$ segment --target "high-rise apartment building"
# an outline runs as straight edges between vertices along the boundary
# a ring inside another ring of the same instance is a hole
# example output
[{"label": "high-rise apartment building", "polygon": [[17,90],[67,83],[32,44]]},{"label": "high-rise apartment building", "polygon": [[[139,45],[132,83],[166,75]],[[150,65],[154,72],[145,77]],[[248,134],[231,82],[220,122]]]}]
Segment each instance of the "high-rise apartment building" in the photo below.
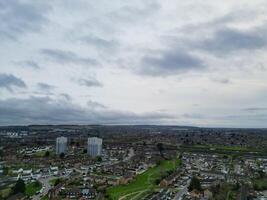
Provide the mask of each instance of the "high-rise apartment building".
[{"label": "high-rise apartment building", "polygon": [[102,147],[102,139],[100,138],[94,137],[90,137],[92,138],[88,138],[88,144],[87,151],[88,155],[92,156],[93,157],[99,156],[101,155]]},{"label": "high-rise apartment building", "polygon": [[56,154],[59,155],[62,153],[63,153],[65,154],[67,150],[67,138],[65,137],[58,137],[56,140]]}]

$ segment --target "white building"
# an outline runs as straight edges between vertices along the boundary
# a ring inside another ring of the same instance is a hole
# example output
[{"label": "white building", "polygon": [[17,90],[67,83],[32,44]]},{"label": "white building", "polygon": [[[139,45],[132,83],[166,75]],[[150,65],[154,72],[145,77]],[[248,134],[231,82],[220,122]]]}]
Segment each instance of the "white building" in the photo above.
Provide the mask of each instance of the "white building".
[{"label": "white building", "polygon": [[56,154],[58,155],[62,153],[63,153],[65,154],[67,150],[67,138],[65,137],[58,137],[56,140]]},{"label": "white building", "polygon": [[102,147],[102,139],[100,138],[94,137],[90,137],[92,138],[88,138],[88,146],[87,151],[88,155],[89,155],[93,157],[99,156],[101,155]]}]

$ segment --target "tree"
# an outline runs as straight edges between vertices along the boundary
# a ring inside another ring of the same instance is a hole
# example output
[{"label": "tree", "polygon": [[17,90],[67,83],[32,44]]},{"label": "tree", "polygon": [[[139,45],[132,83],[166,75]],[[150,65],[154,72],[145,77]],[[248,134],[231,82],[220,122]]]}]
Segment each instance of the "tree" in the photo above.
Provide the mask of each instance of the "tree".
[{"label": "tree", "polygon": [[237,183],[233,185],[233,189],[234,191],[238,191],[240,187],[240,185],[237,181]]},{"label": "tree", "polygon": [[65,155],[64,153],[60,153],[59,157],[62,159],[66,156]]},{"label": "tree", "polygon": [[189,192],[193,190],[201,191],[202,190],[201,185],[201,184],[198,178],[194,176],[191,180],[190,184],[188,188],[188,190]]},{"label": "tree", "polygon": [[161,156],[162,158],[163,156],[163,152],[164,148],[162,143],[157,143],[157,148]]},{"label": "tree", "polygon": [[80,143],[78,142],[76,142],[76,147],[79,148],[80,147]]},{"label": "tree", "polygon": [[61,181],[59,178],[55,180],[54,185],[55,186],[57,186]]},{"label": "tree", "polygon": [[260,170],[258,171],[259,175],[259,178],[264,178],[265,174],[262,170]]},{"label": "tree", "polygon": [[87,153],[87,149],[84,149],[83,152],[83,154],[86,154]]},{"label": "tree", "polygon": [[96,159],[99,163],[100,162],[102,161],[102,157],[101,156],[97,156]]},{"label": "tree", "polygon": [[48,151],[46,151],[44,156],[47,157],[51,156],[50,155],[50,152]]},{"label": "tree", "polygon": [[15,185],[12,189],[12,192],[13,194],[24,193],[26,188],[24,181],[22,179],[18,179]]},{"label": "tree", "polygon": [[75,142],[73,138],[71,138],[70,141],[70,145],[73,146],[75,145]]}]

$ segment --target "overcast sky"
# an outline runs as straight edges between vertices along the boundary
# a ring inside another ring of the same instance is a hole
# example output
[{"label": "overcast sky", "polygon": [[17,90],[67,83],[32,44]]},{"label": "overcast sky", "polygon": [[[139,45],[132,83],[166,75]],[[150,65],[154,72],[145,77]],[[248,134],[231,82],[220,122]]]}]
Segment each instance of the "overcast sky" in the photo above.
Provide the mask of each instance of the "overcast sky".
[{"label": "overcast sky", "polygon": [[159,124],[205,126],[212,127],[267,127],[267,0],[262,0],[182,0],[120,0],[100,0],[96,1],[82,0],[0,0],[0,125],[43,124]]}]

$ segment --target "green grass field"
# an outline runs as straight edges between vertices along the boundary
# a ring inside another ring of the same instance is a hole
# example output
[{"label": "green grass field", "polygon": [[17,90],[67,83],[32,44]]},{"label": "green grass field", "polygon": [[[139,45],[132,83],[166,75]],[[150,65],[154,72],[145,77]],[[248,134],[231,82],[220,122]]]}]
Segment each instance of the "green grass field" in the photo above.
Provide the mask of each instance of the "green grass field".
[{"label": "green grass field", "polygon": [[177,159],[178,160],[167,160],[163,161],[158,165],[152,168],[150,168],[145,172],[139,175],[137,175],[133,181],[126,185],[121,185],[113,187],[107,189],[107,194],[111,200],[117,200],[125,196],[126,197],[122,199],[135,199],[134,197],[138,195],[138,198],[141,199],[142,194],[147,194],[148,191],[152,191],[158,187],[156,183],[156,180],[161,178],[163,176],[169,171],[174,170],[181,164],[181,161]]},{"label": "green grass field", "polygon": [[40,190],[42,187],[41,183],[36,181],[37,182],[33,182],[26,185],[26,187],[25,194],[29,196],[33,196],[36,192]]}]

